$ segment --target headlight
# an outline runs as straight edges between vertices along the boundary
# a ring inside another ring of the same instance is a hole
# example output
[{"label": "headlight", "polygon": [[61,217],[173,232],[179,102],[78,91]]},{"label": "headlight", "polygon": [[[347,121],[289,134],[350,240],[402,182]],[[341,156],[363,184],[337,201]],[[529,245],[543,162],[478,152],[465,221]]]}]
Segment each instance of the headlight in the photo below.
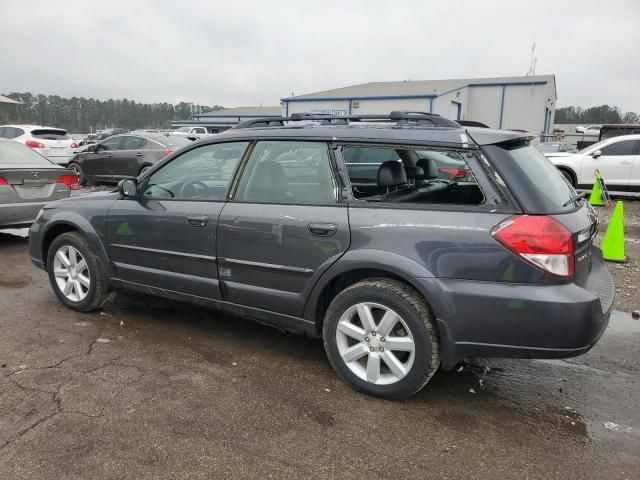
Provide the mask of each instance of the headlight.
[{"label": "headlight", "polygon": [[36,223],[38,221],[44,212],[44,208],[41,208],[37,214],[36,218],[35,219]]}]

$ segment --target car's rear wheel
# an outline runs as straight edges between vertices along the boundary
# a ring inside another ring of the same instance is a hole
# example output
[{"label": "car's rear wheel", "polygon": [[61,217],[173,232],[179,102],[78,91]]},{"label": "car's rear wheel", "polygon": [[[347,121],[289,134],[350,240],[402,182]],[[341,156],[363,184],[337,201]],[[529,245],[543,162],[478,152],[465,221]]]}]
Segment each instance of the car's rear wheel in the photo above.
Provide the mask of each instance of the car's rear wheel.
[{"label": "car's rear wheel", "polygon": [[70,162],[67,168],[69,168],[78,178],[78,182],[81,186],[85,186],[86,184],[86,179],[85,174],[82,168],[78,163],[74,162]]},{"label": "car's rear wheel", "polygon": [[413,290],[400,282],[388,279],[373,279],[359,282],[337,295],[328,308],[323,327],[323,337],[326,352],[333,367],[340,376],[359,391],[379,397],[394,399],[409,397],[421,389],[436,371],[440,363],[440,347],[434,320],[424,300]]},{"label": "car's rear wheel", "polygon": [[75,232],[69,232],[55,238],[49,248],[47,258],[47,269],[52,287],[57,297],[66,306],[77,311],[90,311],[101,307],[106,301],[109,295],[107,283],[101,261],[84,237],[80,234]]}]

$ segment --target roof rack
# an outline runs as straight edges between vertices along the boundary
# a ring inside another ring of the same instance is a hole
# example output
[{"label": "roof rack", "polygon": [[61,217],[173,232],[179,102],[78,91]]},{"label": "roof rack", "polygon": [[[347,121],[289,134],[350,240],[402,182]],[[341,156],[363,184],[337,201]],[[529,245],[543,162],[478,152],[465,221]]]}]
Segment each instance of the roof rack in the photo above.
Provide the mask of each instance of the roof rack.
[{"label": "roof rack", "polygon": [[452,120],[446,119],[437,114],[413,111],[393,111],[388,114],[372,115],[339,115],[308,113],[294,113],[287,117],[272,117],[247,120],[236,125],[231,129],[261,128],[261,127],[284,126],[286,122],[291,122],[310,121],[317,122],[322,125],[347,125],[352,122],[369,122],[373,123],[378,122],[392,122],[398,125],[427,125],[439,127],[459,128],[461,126]]}]

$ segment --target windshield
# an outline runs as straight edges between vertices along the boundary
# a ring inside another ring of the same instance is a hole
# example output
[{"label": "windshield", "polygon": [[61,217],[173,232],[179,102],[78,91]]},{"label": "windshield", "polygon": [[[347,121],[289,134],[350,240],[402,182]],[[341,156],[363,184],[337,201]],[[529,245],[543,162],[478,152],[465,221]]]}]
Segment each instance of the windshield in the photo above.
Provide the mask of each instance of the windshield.
[{"label": "windshield", "polygon": [[528,142],[518,141],[486,146],[482,149],[490,159],[511,191],[518,199],[527,213],[542,214],[562,213],[575,208],[575,203],[566,203],[577,194],[573,188],[555,166],[535,147],[528,144]]},{"label": "windshield", "polygon": [[43,156],[31,149],[19,143],[11,141],[0,141],[0,165],[5,164],[18,164],[31,165],[50,166],[53,164]]}]

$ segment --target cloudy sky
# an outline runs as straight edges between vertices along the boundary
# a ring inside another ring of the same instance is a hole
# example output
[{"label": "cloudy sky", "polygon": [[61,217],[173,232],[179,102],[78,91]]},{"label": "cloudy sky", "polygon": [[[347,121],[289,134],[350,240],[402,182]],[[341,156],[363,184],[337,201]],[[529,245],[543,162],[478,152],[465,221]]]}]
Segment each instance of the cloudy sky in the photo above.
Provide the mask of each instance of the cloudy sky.
[{"label": "cloudy sky", "polygon": [[228,106],[276,105],[282,97],[372,81],[411,80],[524,75],[529,68],[531,45],[536,42],[537,74],[556,74],[559,106],[609,104],[640,113],[640,0],[530,1],[401,1],[358,0],[286,1],[194,1],[178,0],[28,1],[1,0],[0,9],[0,94],[15,91],[101,98],[127,98],[142,101],[187,101]]}]

